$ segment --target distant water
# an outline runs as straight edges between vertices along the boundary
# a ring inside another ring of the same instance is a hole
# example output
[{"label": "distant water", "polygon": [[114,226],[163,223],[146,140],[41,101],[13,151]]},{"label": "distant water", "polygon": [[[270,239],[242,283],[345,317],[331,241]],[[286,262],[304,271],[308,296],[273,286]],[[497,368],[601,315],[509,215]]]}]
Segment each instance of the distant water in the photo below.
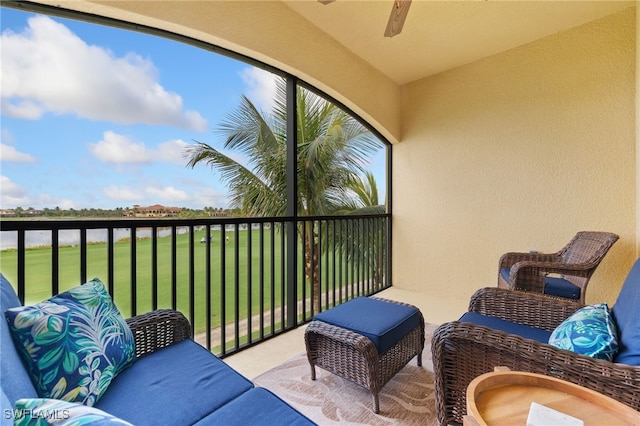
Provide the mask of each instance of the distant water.
[{"label": "distant water", "polygon": [[[27,248],[42,247],[50,247],[52,243],[52,231],[42,230],[44,231],[27,231],[25,234],[25,244]],[[59,230],[58,237],[60,246],[77,245],[80,243],[80,230]],[[2,231],[0,234],[0,250],[13,249],[17,248],[17,231]],[[107,242],[108,237],[108,233],[106,229],[89,229],[87,232],[87,242],[94,243]],[[114,240],[117,241],[130,238],[132,233],[129,228],[119,228],[114,230]],[[151,238],[152,232],[151,228],[139,228],[136,233],[136,238]],[[158,228],[158,237],[165,237],[171,235],[171,228]],[[179,234],[184,234],[188,232],[189,227],[178,227],[176,231]]]},{"label": "distant water", "polygon": [[[47,230],[40,231],[27,231],[25,234],[25,244],[27,248],[42,247],[51,247],[52,232]],[[79,245],[80,241],[80,230],[60,230],[58,234],[59,246]],[[0,231],[0,250],[17,249],[17,231]],[[92,243],[96,243],[107,242],[108,234],[106,229],[87,229],[87,242]],[[114,240],[118,241],[130,238],[130,228],[116,228],[114,231]],[[136,234],[136,238],[151,238],[152,234],[152,228],[138,228]],[[166,237],[171,235],[171,228],[158,228],[158,237]],[[189,232],[189,227],[176,227],[177,234],[185,234]],[[222,227],[219,225],[211,226],[211,231],[219,231]],[[227,225],[225,230],[230,231],[234,230],[234,225]],[[252,229],[259,229],[259,224],[253,224]],[[241,225],[239,230],[246,230],[245,226]],[[196,226],[196,230],[201,230],[205,228]]]}]

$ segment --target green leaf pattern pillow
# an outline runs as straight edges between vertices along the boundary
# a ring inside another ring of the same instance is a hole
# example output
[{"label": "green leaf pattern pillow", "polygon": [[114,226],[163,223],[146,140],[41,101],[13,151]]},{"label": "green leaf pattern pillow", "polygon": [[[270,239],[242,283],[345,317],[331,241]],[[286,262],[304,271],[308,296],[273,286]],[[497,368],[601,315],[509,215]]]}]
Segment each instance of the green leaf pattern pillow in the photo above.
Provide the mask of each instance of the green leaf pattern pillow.
[{"label": "green leaf pattern pillow", "polygon": [[114,304],[103,283],[97,278],[36,305],[8,309],[6,314],[13,339],[40,397],[80,402],[91,407],[100,398],[116,375],[135,361],[135,343],[131,330]]},{"label": "green leaf pattern pillow", "polygon": [[618,349],[617,329],[606,303],[601,303],[583,307],[560,324],[551,334],[549,342],[553,346],[596,358],[612,361],[617,353]]}]

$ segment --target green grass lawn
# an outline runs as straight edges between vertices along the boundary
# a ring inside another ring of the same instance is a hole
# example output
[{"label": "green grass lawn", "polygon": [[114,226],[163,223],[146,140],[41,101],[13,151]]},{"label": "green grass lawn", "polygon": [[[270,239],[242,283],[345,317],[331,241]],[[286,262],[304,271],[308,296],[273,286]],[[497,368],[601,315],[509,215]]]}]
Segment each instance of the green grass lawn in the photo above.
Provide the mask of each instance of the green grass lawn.
[{"label": "green grass lawn", "polygon": [[[205,235],[204,231],[195,231],[193,287],[196,331],[204,330],[206,323],[206,264],[210,265],[211,322],[214,327],[220,325],[221,303],[221,291],[225,291],[226,309],[225,322],[234,321],[236,300],[240,307],[239,318],[246,318],[250,305],[252,314],[260,313],[261,296],[264,310],[270,309],[272,297],[275,306],[279,306],[283,289],[282,268],[283,257],[280,248],[281,235],[279,230],[264,229],[262,244],[259,230],[242,230],[237,233],[227,231],[228,242],[222,241],[219,231],[212,231],[213,238],[209,260],[206,255],[206,243],[199,242]],[[51,296],[51,259],[52,251],[50,247],[41,247],[26,250],[26,304],[38,303]],[[124,316],[131,316],[131,243],[125,240],[114,244],[114,301]],[[140,314],[153,309],[152,292],[152,239],[146,238],[136,240],[136,313]],[[176,240],[176,308],[188,315],[190,311],[189,234],[180,234]],[[171,257],[171,237],[159,237],[157,247],[157,307],[162,308],[172,308]],[[64,246],[59,248],[59,271],[60,293],[80,283],[80,249],[76,246]],[[108,277],[107,258],[107,243],[94,243],[87,246],[87,278],[99,277],[107,285]],[[0,252],[0,271],[13,283],[17,282],[17,250],[5,250]],[[225,270],[223,275],[221,245],[225,248]],[[251,239],[251,258],[248,251],[249,235]],[[275,244],[275,250],[271,250],[272,237]],[[251,289],[249,292],[249,277],[251,277]]]}]

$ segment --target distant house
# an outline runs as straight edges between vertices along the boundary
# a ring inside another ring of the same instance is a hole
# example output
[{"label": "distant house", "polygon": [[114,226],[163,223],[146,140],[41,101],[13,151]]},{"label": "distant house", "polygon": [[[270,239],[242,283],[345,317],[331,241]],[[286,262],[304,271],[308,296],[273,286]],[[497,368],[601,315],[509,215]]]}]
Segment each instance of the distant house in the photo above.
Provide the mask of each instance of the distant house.
[{"label": "distant house", "polygon": [[227,210],[224,210],[221,209],[217,210],[213,210],[209,211],[209,216],[212,217],[228,217],[232,216],[231,212]]},{"label": "distant house", "polygon": [[0,217],[15,216],[15,210],[11,209],[0,209]]},{"label": "distant house", "polygon": [[124,215],[127,217],[144,218],[152,218],[173,217],[177,217],[182,210],[181,208],[175,207],[168,207],[157,204],[152,206],[142,207],[144,206],[135,205],[130,209],[126,211]]}]

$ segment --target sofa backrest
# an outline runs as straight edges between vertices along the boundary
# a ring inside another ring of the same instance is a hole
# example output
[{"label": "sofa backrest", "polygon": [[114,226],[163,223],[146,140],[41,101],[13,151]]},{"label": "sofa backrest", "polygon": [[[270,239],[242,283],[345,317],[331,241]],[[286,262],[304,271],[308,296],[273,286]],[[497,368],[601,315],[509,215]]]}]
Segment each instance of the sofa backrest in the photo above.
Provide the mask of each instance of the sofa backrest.
[{"label": "sofa backrest", "polygon": [[[24,398],[36,398],[37,394],[28,374],[14,345],[5,315],[6,310],[13,307],[20,306],[21,304],[12,286],[0,272],[0,313],[1,317],[0,326],[0,385],[6,398],[1,398],[2,406],[2,412],[0,413],[3,417],[6,409],[12,409],[17,399]],[[5,407],[6,399],[7,398],[12,407]]]},{"label": "sofa backrest", "polygon": [[618,297],[612,309],[613,316],[617,325],[619,336],[619,350],[614,362],[632,365],[640,366],[640,257],[634,264],[625,281]]}]

